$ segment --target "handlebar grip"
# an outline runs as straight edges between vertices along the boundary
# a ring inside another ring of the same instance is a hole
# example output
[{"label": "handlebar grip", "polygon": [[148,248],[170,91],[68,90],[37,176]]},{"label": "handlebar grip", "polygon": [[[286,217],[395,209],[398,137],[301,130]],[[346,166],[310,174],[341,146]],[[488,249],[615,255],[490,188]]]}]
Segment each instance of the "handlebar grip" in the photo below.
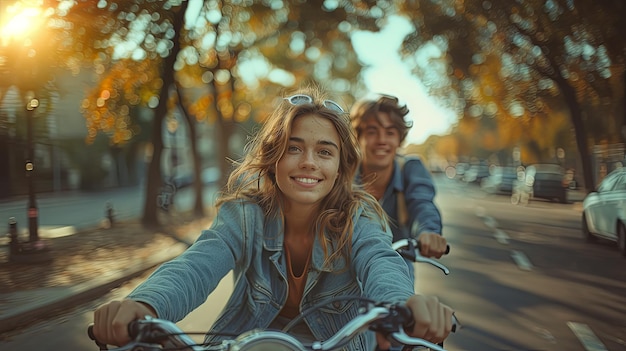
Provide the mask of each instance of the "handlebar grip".
[{"label": "handlebar grip", "polygon": [[88,328],[87,333],[90,339],[94,341],[99,348],[99,350],[108,350],[107,345],[102,343],[99,341],[98,341],[93,332],[93,323],[88,324]]},{"label": "handlebar grip", "polygon": [[[140,325],[139,320],[133,320],[128,325],[128,334],[131,339],[135,339],[140,331]],[[89,323],[87,333],[90,339],[94,341],[101,351],[104,350],[108,350],[107,345],[100,342],[95,336],[93,331],[94,323]]]},{"label": "handlebar grip", "polygon": [[456,330],[461,328],[461,325],[455,313],[453,313],[452,316],[452,325],[451,332],[454,332],[458,331]]},{"label": "handlebar grip", "polygon": [[[412,312],[407,306],[401,305],[397,305],[396,308],[404,321],[403,326],[406,330],[410,330],[414,327],[415,323]],[[455,332],[460,329],[461,325],[454,312],[452,315],[452,323],[451,332]]]},{"label": "handlebar grip", "polygon": [[135,339],[137,337],[140,332],[140,324],[139,320],[132,320],[128,325],[128,332],[129,336],[131,339]]},{"label": "handlebar grip", "polygon": [[88,330],[87,331],[88,335],[91,340],[96,341],[95,335],[93,333],[93,324],[89,324],[88,326]]},{"label": "handlebar grip", "polygon": [[[450,246],[448,243],[446,246],[446,251],[445,249],[444,255],[445,255],[449,254],[450,250]],[[416,247],[419,252],[421,249],[421,242],[416,240]]]}]

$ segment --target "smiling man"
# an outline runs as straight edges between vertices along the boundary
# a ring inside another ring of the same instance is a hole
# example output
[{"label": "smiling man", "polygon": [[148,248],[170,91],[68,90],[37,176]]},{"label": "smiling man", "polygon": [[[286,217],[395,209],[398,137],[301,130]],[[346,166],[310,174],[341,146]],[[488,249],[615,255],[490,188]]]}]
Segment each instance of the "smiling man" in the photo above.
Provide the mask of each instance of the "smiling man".
[{"label": "smiling man", "polygon": [[[399,155],[397,151],[404,141],[413,123],[404,119],[409,111],[406,105],[400,104],[396,97],[387,95],[378,95],[357,101],[350,112],[353,128],[355,129],[363,158],[356,179],[356,183],[362,183],[365,189],[379,201],[389,217],[394,241],[411,237],[419,239],[422,256],[440,258],[446,251],[447,241],[441,236],[442,224],[440,212],[434,202],[435,188],[431,175],[419,158]],[[413,273],[412,263],[408,265]]]}]

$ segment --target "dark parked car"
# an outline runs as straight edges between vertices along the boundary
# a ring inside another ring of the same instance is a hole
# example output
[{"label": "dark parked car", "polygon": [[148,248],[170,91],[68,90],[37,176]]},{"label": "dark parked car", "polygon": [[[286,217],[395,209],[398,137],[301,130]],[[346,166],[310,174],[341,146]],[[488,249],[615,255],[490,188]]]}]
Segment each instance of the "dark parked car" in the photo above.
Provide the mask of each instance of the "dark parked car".
[{"label": "dark parked car", "polygon": [[608,240],[617,242],[618,248],[622,255],[626,256],[626,168],[618,168],[610,173],[601,181],[596,190],[587,194],[583,202],[582,228],[584,237],[589,241],[593,241],[597,237],[601,237]]},{"label": "dark parked car", "polygon": [[556,200],[561,203],[567,203],[567,185],[565,182],[565,171],[560,165],[554,164],[534,164],[526,168],[526,180],[528,184],[532,184],[532,197],[546,199],[551,201]]}]

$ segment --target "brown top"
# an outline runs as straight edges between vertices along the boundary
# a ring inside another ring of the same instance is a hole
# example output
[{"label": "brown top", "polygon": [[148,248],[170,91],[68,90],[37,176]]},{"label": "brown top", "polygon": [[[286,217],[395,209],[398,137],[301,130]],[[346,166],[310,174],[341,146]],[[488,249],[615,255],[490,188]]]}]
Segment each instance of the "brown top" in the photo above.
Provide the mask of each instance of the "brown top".
[{"label": "brown top", "polygon": [[307,278],[307,274],[310,262],[311,252],[309,253],[302,271],[298,277],[294,274],[289,250],[285,250],[286,255],[287,267],[288,289],[288,294],[286,302],[279,315],[292,319],[296,317],[300,312],[300,303],[302,299]]}]

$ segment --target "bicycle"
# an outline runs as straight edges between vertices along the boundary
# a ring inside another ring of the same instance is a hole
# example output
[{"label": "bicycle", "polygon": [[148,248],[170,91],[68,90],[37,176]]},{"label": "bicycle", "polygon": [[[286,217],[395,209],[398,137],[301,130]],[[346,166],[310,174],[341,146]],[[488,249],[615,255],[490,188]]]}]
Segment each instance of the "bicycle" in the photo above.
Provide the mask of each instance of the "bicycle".
[{"label": "bicycle", "polygon": [[[411,337],[404,332],[405,328],[411,328],[413,320],[410,309],[400,303],[378,302],[358,296],[351,297],[332,298],[317,304],[304,311],[281,330],[256,329],[240,334],[224,335],[232,338],[216,343],[196,343],[190,335],[207,335],[207,333],[184,332],[173,322],[148,316],[130,323],[128,329],[132,342],[120,347],[111,349],[96,340],[93,334],[93,323],[88,328],[88,335],[99,346],[100,350],[119,351],[161,351],[166,350],[213,351],[321,351],[338,349],[349,343],[354,337],[368,330],[381,333],[393,342],[404,346],[403,350],[411,350],[417,346],[419,350],[446,351],[443,347],[419,338]],[[360,313],[328,339],[305,344],[288,334],[289,330],[307,315],[315,310],[337,301],[353,299],[361,302]],[[445,274],[449,274],[449,269],[432,259],[419,255],[419,243],[414,239],[404,239],[394,243],[393,247],[403,256],[418,262],[428,263],[442,270]],[[452,333],[461,327],[457,317],[453,315]]]}]

